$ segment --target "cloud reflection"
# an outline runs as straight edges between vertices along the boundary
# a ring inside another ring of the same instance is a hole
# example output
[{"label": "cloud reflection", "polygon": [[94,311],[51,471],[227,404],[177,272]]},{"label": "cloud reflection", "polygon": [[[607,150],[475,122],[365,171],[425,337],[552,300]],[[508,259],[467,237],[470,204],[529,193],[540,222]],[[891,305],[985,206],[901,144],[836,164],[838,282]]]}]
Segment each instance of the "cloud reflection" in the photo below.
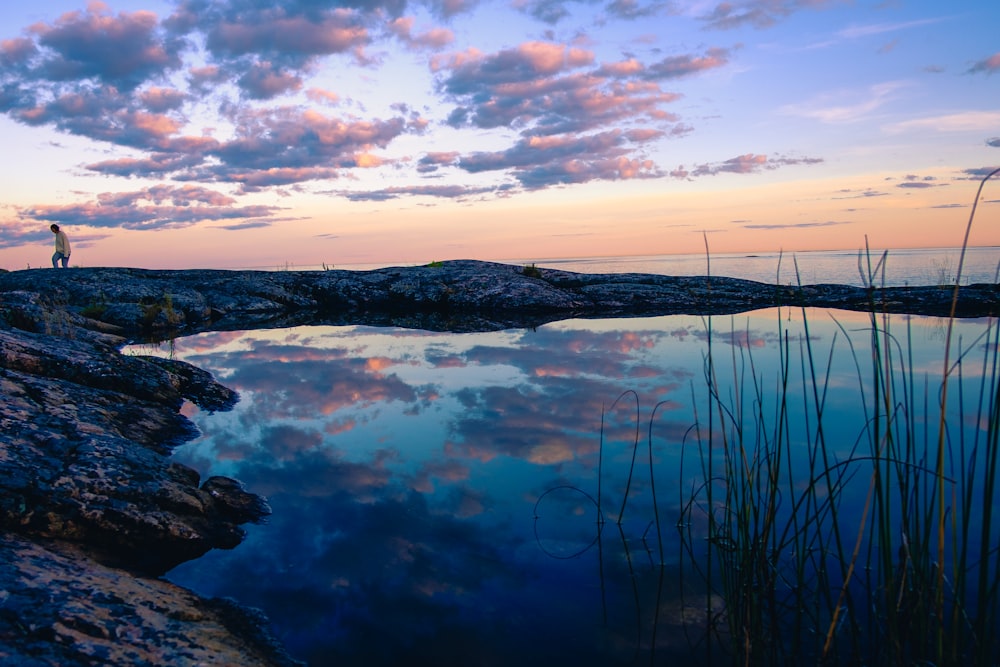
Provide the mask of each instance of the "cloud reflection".
[{"label": "cloud reflection", "polygon": [[[654,466],[662,523],[668,537],[691,481],[681,477],[680,457],[693,447],[694,404],[704,403],[705,356],[709,339],[719,347],[719,372],[727,388],[736,368],[752,365],[763,396],[779,378],[776,365],[785,330],[792,341],[804,341],[799,312],[762,311],[729,318],[670,317],[609,321],[575,321],[550,324],[531,331],[449,334],[363,327],[305,327],[289,330],[200,335],[175,342],[174,354],[211,371],[242,395],[231,413],[194,416],[205,436],[175,454],[204,474],[229,474],[268,497],[274,511],[270,524],[253,529],[246,544],[231,552],[214,552],[171,573],[171,579],[207,594],[228,595],[265,610],[292,653],[314,665],[383,665],[425,661],[437,664],[607,664],[636,655],[635,634],[659,604],[662,624],[678,624],[690,614],[676,596],[678,584],[655,583],[656,559],[649,550],[653,487],[647,471]],[[835,378],[826,400],[831,442],[856,442],[857,385]],[[842,328],[864,332],[865,320],[852,314],[811,313],[809,342],[824,352]],[[622,519],[621,537],[609,528],[598,535],[595,505],[599,467],[606,520]],[[667,596],[645,601],[638,617],[632,591],[637,576]],[[683,633],[661,631],[658,657],[683,645]],[[755,398],[757,388],[735,386],[727,391]],[[928,335],[928,350],[941,346]],[[547,496],[553,487],[571,490]],[[576,554],[560,561],[551,554]]]}]

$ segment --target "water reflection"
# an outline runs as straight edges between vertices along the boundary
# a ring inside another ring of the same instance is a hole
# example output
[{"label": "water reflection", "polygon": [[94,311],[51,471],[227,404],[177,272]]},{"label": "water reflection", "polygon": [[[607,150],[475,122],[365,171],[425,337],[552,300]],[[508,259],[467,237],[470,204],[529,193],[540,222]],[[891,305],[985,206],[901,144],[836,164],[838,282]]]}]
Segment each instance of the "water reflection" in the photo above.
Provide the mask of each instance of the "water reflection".
[{"label": "water reflection", "polygon": [[[169,579],[207,595],[229,596],[265,611],[291,654],[314,665],[553,665],[664,664],[673,656],[704,660],[706,611],[717,614],[722,602],[699,585],[680,556],[677,526],[703,473],[683,457],[707,402],[705,374],[709,341],[720,364],[719,386],[732,394],[751,390],[738,372],[750,363],[763,403],[781,379],[777,364],[786,331],[796,348],[808,341],[829,371],[824,407],[833,452],[843,460],[852,455],[862,429],[857,364],[843,338],[850,333],[863,347],[870,321],[861,313],[808,311],[808,340],[801,311],[767,310],[726,318],[672,317],[559,322],[533,330],[456,334],[364,327],[318,327],[204,334],[174,341],[171,354],[212,372],[242,397],[233,412],[208,415],[186,407],[204,437],[177,450],[175,458],[204,474],[231,475],[268,498],[275,513],[267,525],[250,528],[247,542],[232,552],[214,552],[170,572]],[[940,380],[942,345],[938,320],[913,318],[909,346],[918,373],[928,372],[930,392]],[[962,321],[958,335],[971,341],[986,327],[983,321]],[[792,416],[788,429],[809,428]]]}]

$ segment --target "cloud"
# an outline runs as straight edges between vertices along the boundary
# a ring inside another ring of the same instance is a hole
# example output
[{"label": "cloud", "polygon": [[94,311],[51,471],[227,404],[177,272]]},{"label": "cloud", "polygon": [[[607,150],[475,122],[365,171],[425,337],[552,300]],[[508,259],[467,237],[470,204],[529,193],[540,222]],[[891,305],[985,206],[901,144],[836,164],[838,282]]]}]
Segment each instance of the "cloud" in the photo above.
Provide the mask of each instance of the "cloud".
[{"label": "cloud", "polygon": [[317,88],[311,88],[306,91],[306,95],[308,99],[315,102],[331,104],[335,104],[340,101],[340,97],[336,92]]},{"label": "cloud", "polygon": [[708,50],[704,56],[685,55],[666,58],[649,66],[645,74],[646,78],[655,79],[673,79],[721,67],[729,63],[730,50],[722,48],[713,48]]},{"label": "cloud", "polygon": [[445,152],[430,152],[424,155],[418,162],[418,171],[422,173],[429,173],[437,171],[441,166],[456,165],[461,154],[457,151],[449,151]]},{"label": "cloud", "polygon": [[[30,244],[50,244],[52,240],[52,234],[48,228],[48,224],[42,225],[30,223],[23,219],[16,221],[0,222],[0,248],[14,248]],[[73,243],[78,244],[77,240],[74,236]]]},{"label": "cloud", "polygon": [[398,117],[387,120],[361,121],[328,116],[314,110],[291,107],[280,107],[276,109],[239,111],[237,117],[237,134],[232,140],[217,145],[209,153],[223,162],[221,167],[208,169],[219,179],[226,180],[226,175],[231,169],[239,173],[248,169],[265,171],[273,169],[309,167],[348,167],[363,166],[358,157],[376,147],[384,147],[407,130],[407,120]]},{"label": "cloud", "polygon": [[937,18],[929,18],[903,22],[891,23],[879,23],[860,25],[856,25],[837,31],[837,37],[845,39],[854,39],[878,35],[932,25],[940,23],[943,19]]},{"label": "cloud", "polygon": [[886,196],[890,193],[871,189],[873,188],[868,188],[860,192],[848,189],[841,190],[839,195],[834,197],[834,199],[872,198],[877,197]]},{"label": "cloud", "polygon": [[479,152],[461,156],[459,167],[471,173],[502,170],[510,170],[525,187],[534,188],[561,183],[581,183],[597,179],[615,180],[658,176],[659,173],[652,161],[627,158],[627,146],[633,139],[646,140],[644,135],[635,136],[623,131],[608,131],[586,136],[526,137],[507,150],[492,152]]},{"label": "cloud", "polygon": [[594,57],[592,52],[559,44],[543,42],[526,42],[518,46],[489,55],[473,50],[455,54],[445,59],[438,58],[431,62],[434,69],[444,69],[450,72],[444,85],[445,91],[455,95],[474,93],[489,87],[514,83],[542,76],[550,76],[593,63]]},{"label": "cloud", "polygon": [[[861,121],[897,98],[897,93],[908,85],[904,82],[894,81],[870,86],[862,91],[839,91],[823,94],[803,103],[786,105],[778,109],[781,113],[813,119],[826,123],[844,123]],[[853,99],[853,103],[845,104],[844,101]]]},{"label": "cloud", "polygon": [[149,112],[139,107],[133,99],[112,88],[90,88],[81,85],[77,90],[60,92],[48,99],[39,102],[26,98],[19,100],[9,112],[13,118],[27,125],[52,125],[65,132],[109,143],[144,149],[161,149],[166,146],[168,138],[180,129],[180,122],[169,115]]},{"label": "cloud", "polygon": [[274,6],[270,3],[228,3],[199,0],[185,0],[163,24],[177,36],[197,31],[205,34],[205,45],[209,53],[222,61],[247,57],[255,57],[285,65],[303,66],[316,56],[349,53],[370,43],[372,39],[365,16],[360,10],[343,7],[335,8],[309,7],[301,3],[290,3]]},{"label": "cloud", "polygon": [[86,165],[86,169],[102,174],[129,177],[156,177],[185,169],[199,164],[203,161],[201,155],[186,155],[178,153],[176,154],[154,154],[148,158],[122,158],[94,163]]},{"label": "cloud", "polygon": [[540,21],[550,24],[555,24],[572,14],[566,6],[571,3],[566,0],[523,0],[515,4],[516,7]]},{"label": "cloud", "polygon": [[427,196],[454,199],[463,199],[473,195],[494,193],[497,189],[493,187],[470,187],[459,185],[436,186],[432,185],[414,185],[416,186],[395,187],[376,190],[367,190],[358,192],[352,191],[343,191],[338,194],[352,201],[385,201],[412,196]]},{"label": "cloud", "polygon": [[625,20],[632,20],[647,19],[669,10],[671,5],[667,2],[641,2],[637,0],[613,0],[606,5],[605,9],[610,16]]},{"label": "cloud", "polygon": [[655,81],[687,76],[726,65],[730,53],[723,49],[709,49],[704,56],[689,55],[670,57],[646,66],[633,58],[598,64],[590,51],[544,42],[529,42],[490,54],[470,50],[432,59],[432,69],[439,74],[441,90],[459,103],[449,115],[448,123],[456,128],[473,127],[482,129],[513,128],[522,136],[506,149],[463,154],[457,161],[453,155],[445,162],[422,159],[418,167],[424,174],[436,171],[441,164],[454,164],[471,173],[507,171],[525,188],[534,189],[560,184],[654,177],[662,174],[655,164],[640,153],[642,146],[692,130],[665,108],[681,96],[663,91]]},{"label": "cloud", "polygon": [[413,34],[414,19],[400,17],[391,22],[386,28],[393,34],[408,48],[414,50],[421,50],[425,49],[436,50],[443,48],[454,41],[454,35],[452,31],[444,28],[435,28],[419,34]]},{"label": "cloud", "polygon": [[271,62],[255,62],[237,82],[250,99],[270,99],[291,92],[299,90],[302,86],[302,79],[297,75],[275,67]]},{"label": "cloud", "polygon": [[594,68],[594,54],[588,51],[542,42],[529,42],[514,48],[487,55],[477,52],[464,52],[432,61],[434,69],[445,75],[441,83],[442,90],[461,103],[450,114],[449,123],[456,127],[467,125],[483,128],[535,126],[535,131],[557,132],[576,131],[638,119],[672,122],[679,120],[664,110],[664,106],[679,99],[680,95],[663,91],[652,82],[686,76],[723,66],[728,63],[729,50],[712,48],[703,56],[686,55],[667,58],[646,66],[633,59],[603,64]]},{"label": "cloud", "polygon": [[838,0],[750,0],[742,2],[719,2],[711,12],[700,14],[699,19],[703,21],[707,29],[726,30],[750,26],[757,28],[769,28],[782,20],[803,9],[820,9],[833,4]]},{"label": "cloud", "polygon": [[145,108],[154,112],[161,113],[176,110],[180,108],[188,97],[187,94],[174,88],[151,87],[138,93],[138,99]]},{"label": "cloud", "polygon": [[[508,196],[511,192],[595,181],[652,178],[665,174],[652,157],[664,140],[685,135],[694,129],[669,108],[683,97],[663,86],[729,66],[735,49],[701,46],[696,51],[644,58],[627,51],[600,61],[583,33],[570,45],[534,39],[486,52],[471,48],[446,54],[439,52],[455,42],[455,32],[447,26],[417,21],[456,16],[475,7],[473,0],[435,0],[411,13],[405,0],[340,3],[299,0],[279,4],[254,0],[177,0],[168,16],[146,11],[116,13],[100,2],[26,29],[23,35],[0,42],[0,111],[21,125],[50,128],[99,143],[103,158],[89,158],[83,169],[93,177],[164,180],[179,192],[188,186],[232,185],[237,194],[351,177],[359,169],[379,169],[407,182],[362,192],[339,189],[348,200],[383,200],[411,196],[450,198]],[[191,201],[183,205],[145,200],[130,186],[122,188],[121,199],[139,198],[133,210],[102,197],[72,205],[35,205],[24,210],[35,219],[138,228],[193,224],[196,218],[268,225],[277,209]],[[383,112],[369,113],[361,102],[346,97],[328,75],[347,63],[355,70],[379,67],[397,43],[414,52],[438,52],[426,57],[432,102],[384,100]],[[645,20],[672,11],[666,2],[614,0],[595,19],[595,26],[614,20]],[[557,21],[579,0],[522,2],[523,11],[546,22]],[[443,124],[455,143],[435,143],[402,155],[393,149],[416,144],[401,139],[424,137]],[[492,183],[429,185],[424,180],[466,173],[491,175]],[[468,133],[489,134],[488,150],[471,151]]]},{"label": "cloud", "polygon": [[993,147],[1000,147],[1000,137],[993,137],[986,140],[986,145]]},{"label": "cloud", "polygon": [[895,187],[907,189],[923,189],[937,187],[947,185],[947,183],[943,183],[937,182],[937,178],[933,176],[920,176],[909,174],[904,177],[904,182],[897,184]]},{"label": "cloud", "polygon": [[149,11],[124,12],[114,17],[103,3],[94,2],[83,12],[77,11],[64,14],[51,26],[40,23],[34,25],[28,30],[38,38],[39,54],[32,66],[35,77],[55,82],[75,82],[89,80],[124,90],[132,90],[148,79],[176,69],[181,66],[180,51],[183,45],[181,41],[163,34],[158,28],[158,17]]},{"label": "cloud", "polygon": [[806,228],[827,227],[854,224],[848,221],[829,221],[779,224],[762,224],[764,223],[742,225],[746,229],[760,229],[764,230],[787,229],[797,229]]},{"label": "cloud", "polygon": [[40,222],[54,222],[95,227],[120,227],[128,229],[151,229],[184,227],[206,220],[223,220],[268,217],[281,209],[271,206],[234,206],[236,200],[219,192],[194,185],[177,187],[161,185],[130,192],[100,194],[94,202],[68,205],[37,205],[19,210],[22,217]]},{"label": "cloud", "polygon": [[972,168],[964,169],[961,173],[966,175],[964,177],[960,177],[959,180],[971,180],[980,181],[994,171],[999,165],[994,165],[978,168]]},{"label": "cloud", "polygon": [[427,0],[426,4],[430,7],[432,13],[436,16],[447,19],[463,13],[471,11],[479,2],[479,0]]},{"label": "cloud", "polygon": [[682,165],[669,173],[673,178],[687,179],[704,176],[712,176],[724,173],[747,174],[774,170],[785,166],[802,165],[812,165],[824,162],[823,158],[794,158],[779,156],[770,158],[762,154],[747,153],[716,163],[704,163],[688,169]]},{"label": "cloud", "polygon": [[884,126],[885,131],[892,133],[919,131],[952,132],[981,131],[985,132],[995,130],[1000,123],[1000,112],[992,111],[968,111],[959,113],[947,114],[904,121]]},{"label": "cloud", "polygon": [[24,71],[28,67],[30,59],[35,56],[39,51],[34,40],[25,37],[12,39],[0,40],[0,65],[8,72],[19,70]]},{"label": "cloud", "polygon": [[990,74],[1000,70],[1000,51],[986,58],[975,63],[967,72],[971,74],[984,72]]}]

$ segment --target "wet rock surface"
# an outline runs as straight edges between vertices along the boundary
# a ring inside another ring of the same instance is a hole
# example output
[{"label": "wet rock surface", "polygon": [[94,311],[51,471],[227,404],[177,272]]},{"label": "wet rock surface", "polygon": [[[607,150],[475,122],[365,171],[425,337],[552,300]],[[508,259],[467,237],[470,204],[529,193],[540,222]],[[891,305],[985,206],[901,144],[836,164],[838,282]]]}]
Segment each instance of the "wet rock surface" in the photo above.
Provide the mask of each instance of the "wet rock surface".
[{"label": "wet rock surface", "polygon": [[[571,317],[615,317],[672,314],[727,314],[784,304],[946,316],[952,309],[953,288],[925,287],[869,289],[832,285],[786,287],[725,278],[684,278],[635,274],[591,275],[472,261],[454,261],[435,266],[381,269],[376,271],[157,271],[121,268],[89,268],[0,272],[0,635],[0,664],[50,665],[171,664],[285,665],[294,663],[267,635],[265,619],[231,601],[207,600],[158,578],[175,566],[215,548],[234,548],[242,541],[244,524],[264,520],[270,511],[265,500],[232,479],[215,477],[202,481],[198,472],[170,461],[171,450],[195,436],[195,428],[179,411],[186,400],[205,410],[228,410],[238,398],[203,371],[180,361],[120,354],[125,342],[203,331],[330,323],[384,325],[457,332],[534,326]],[[998,285],[972,285],[959,289],[956,314],[964,318],[998,313]]]},{"label": "wet rock surface", "polygon": [[58,542],[47,543],[8,533],[0,535],[0,580],[4,585],[0,598],[0,664],[25,666],[106,665],[292,665],[280,647],[267,639],[266,618],[227,599],[205,600],[189,591],[159,579],[137,577],[97,563],[76,546]]},{"label": "wet rock surface", "polygon": [[0,293],[0,543],[0,665],[132,665],[137,664],[218,665],[274,665],[295,664],[268,637],[265,620],[231,602],[204,599],[157,578],[175,566],[215,548],[233,548],[243,540],[245,523],[261,521],[270,513],[266,500],[245,490],[238,481],[214,476],[202,481],[198,472],[170,461],[173,448],[197,435],[194,425],[178,412],[186,399],[206,410],[228,410],[238,397],[202,370],[178,361],[120,354],[126,339],[110,332],[117,329],[77,315],[39,294],[23,291]]}]

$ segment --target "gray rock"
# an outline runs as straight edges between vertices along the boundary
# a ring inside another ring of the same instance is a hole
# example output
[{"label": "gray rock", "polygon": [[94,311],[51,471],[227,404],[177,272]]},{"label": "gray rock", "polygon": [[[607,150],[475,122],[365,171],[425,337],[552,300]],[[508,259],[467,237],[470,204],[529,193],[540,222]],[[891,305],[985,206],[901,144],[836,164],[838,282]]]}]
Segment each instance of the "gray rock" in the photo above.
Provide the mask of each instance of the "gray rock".
[{"label": "gray rock", "polygon": [[[643,274],[581,274],[552,269],[523,267],[458,259],[432,266],[386,268],[372,271],[230,271],[208,270],[163,271],[120,268],[35,269],[0,273],[0,293],[35,295],[36,302],[18,304],[19,316],[52,328],[78,324],[83,317],[93,331],[125,333],[132,337],[161,337],[183,331],[238,329],[306,323],[330,323],[414,326],[426,329],[462,331],[528,327],[559,319],[687,314],[727,314],[780,305],[830,307],[851,310],[936,315],[950,314],[954,288],[937,286],[870,289],[839,285],[780,286],[723,277],[678,277]],[[998,313],[998,285],[965,285],[957,291],[956,315],[964,318]]]},{"label": "gray rock", "polygon": [[22,291],[5,294],[0,309],[0,508],[0,664],[79,665],[110,664],[220,664],[277,665],[293,663],[268,640],[265,620],[231,602],[205,600],[154,577],[213,548],[234,548],[244,539],[244,523],[262,521],[271,512],[263,498],[247,492],[236,480],[214,477],[202,483],[197,472],[169,460],[172,448],[197,434],[193,424],[178,412],[185,399],[211,411],[229,409],[238,397],[203,371],[180,361],[122,355],[118,349],[126,341],[103,324],[49,303],[45,296]]},{"label": "gray rock", "polygon": [[269,637],[263,615],[223,599],[205,599],[163,580],[125,575],[122,571],[97,564],[75,546],[58,542],[43,542],[8,533],[0,535],[0,665],[61,667],[107,665],[141,665],[281,667],[299,664]]}]

